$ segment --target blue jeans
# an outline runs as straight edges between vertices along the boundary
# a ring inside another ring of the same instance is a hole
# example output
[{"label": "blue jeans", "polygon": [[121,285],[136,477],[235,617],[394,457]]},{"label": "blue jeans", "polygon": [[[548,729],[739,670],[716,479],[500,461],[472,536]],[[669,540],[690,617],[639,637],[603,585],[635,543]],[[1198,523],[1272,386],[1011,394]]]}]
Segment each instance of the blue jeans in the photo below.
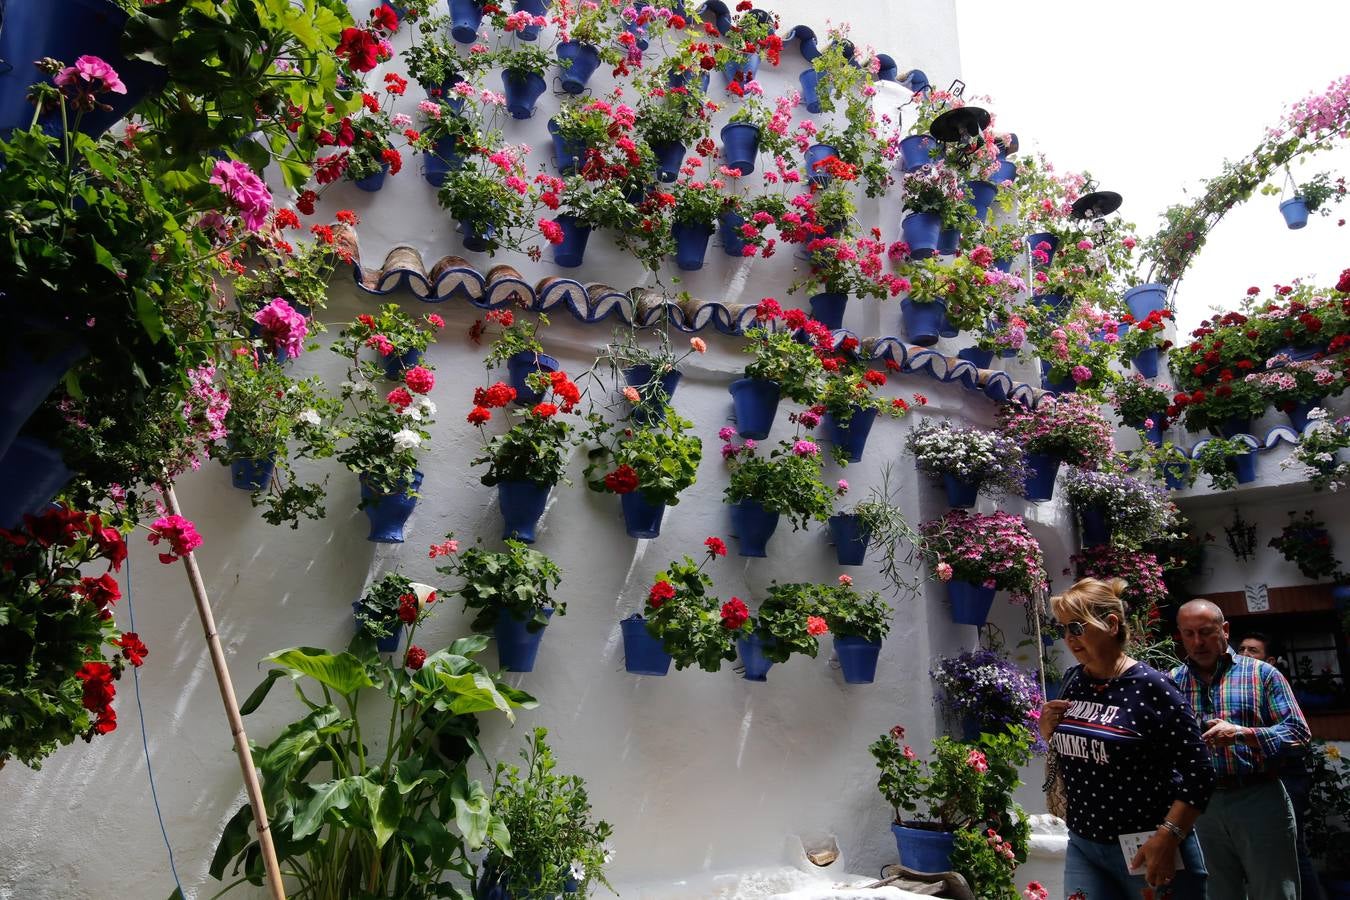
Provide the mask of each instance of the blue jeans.
[{"label": "blue jeans", "polygon": [[[1099,843],[1070,832],[1066,857],[1064,882],[1066,897],[1072,900],[1141,900],[1146,883],[1143,875],[1130,875],[1120,845]],[[1169,891],[1165,888],[1155,889],[1156,900],[1207,900],[1207,872],[1198,839],[1193,831],[1180,845],[1183,869],[1176,872]]]}]

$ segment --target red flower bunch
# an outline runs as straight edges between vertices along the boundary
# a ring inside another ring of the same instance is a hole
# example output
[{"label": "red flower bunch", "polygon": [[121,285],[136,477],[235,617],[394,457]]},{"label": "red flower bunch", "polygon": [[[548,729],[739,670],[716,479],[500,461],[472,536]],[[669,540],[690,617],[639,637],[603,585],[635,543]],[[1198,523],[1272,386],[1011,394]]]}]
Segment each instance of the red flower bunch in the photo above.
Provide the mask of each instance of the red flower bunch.
[{"label": "red flower bunch", "polygon": [[730,600],[723,604],[721,608],[721,625],[728,630],[738,630],[750,617],[749,611],[745,603],[734,595]]},{"label": "red flower bunch", "polygon": [[637,490],[639,485],[639,478],[637,473],[630,465],[624,464],[604,476],[604,484],[613,492],[621,495],[631,493]]},{"label": "red flower bunch", "polygon": [[110,643],[121,648],[123,656],[135,667],[140,667],[149,651],[136,632],[125,632],[119,638],[115,639]]},{"label": "red flower bunch", "polygon": [[379,61],[381,50],[379,38],[371,31],[365,28],[349,27],[344,29],[334,53],[341,59],[346,60],[351,69],[356,72],[366,72],[374,69]]},{"label": "red flower bunch", "polygon": [[83,707],[96,715],[96,720],[92,727],[92,733],[105,734],[112,732],[116,727],[116,715],[111,705],[116,693],[113,683],[115,672],[106,662],[86,662],[74,676],[83,683],[82,700]]},{"label": "red flower bunch", "polygon": [[649,591],[648,604],[652,609],[658,609],[668,600],[672,599],[675,595],[676,591],[672,584],[668,581],[662,580],[657,580]]},{"label": "red flower bunch", "polygon": [[725,543],[721,538],[714,536],[709,536],[704,543],[710,557],[723,556],[727,556],[727,548]]},{"label": "red flower bunch", "polygon": [[427,657],[426,651],[419,646],[413,645],[408,648],[405,657],[405,667],[411,670],[420,670],[423,666]]},{"label": "red flower bunch", "polygon": [[410,390],[419,394],[426,394],[433,389],[435,382],[433,372],[419,365],[408,369],[405,375],[405,383]]}]

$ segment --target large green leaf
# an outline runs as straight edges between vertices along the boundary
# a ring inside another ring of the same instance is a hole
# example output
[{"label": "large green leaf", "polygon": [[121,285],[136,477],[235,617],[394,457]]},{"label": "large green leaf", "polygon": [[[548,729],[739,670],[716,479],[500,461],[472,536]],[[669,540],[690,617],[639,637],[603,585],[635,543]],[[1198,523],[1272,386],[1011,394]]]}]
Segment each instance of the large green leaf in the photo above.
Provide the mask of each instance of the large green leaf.
[{"label": "large green leaf", "polygon": [[351,776],[317,785],[308,785],[309,795],[297,809],[293,829],[293,837],[299,839],[316,832],[322,827],[325,816],[330,812],[344,810],[362,798],[367,779],[362,776]]},{"label": "large green leaf", "polygon": [[515,722],[515,715],[508,700],[499,692],[491,676],[483,672],[468,673],[461,675],[452,675],[446,672],[438,672],[437,676],[443,688],[449,692],[451,696],[437,697],[435,707],[462,715],[494,710],[499,710],[505,713],[510,721]]},{"label": "large green leaf", "polygon": [[264,681],[253,691],[241,706],[239,711],[241,715],[247,715],[256,710],[265,698],[275,682],[286,674],[282,669],[270,669],[267,674]]},{"label": "large green leaf", "polygon": [[226,867],[231,860],[244,850],[251,840],[250,827],[253,821],[252,808],[247,802],[236,813],[225,826],[210,864],[209,873],[218,880],[223,880]]},{"label": "large green leaf", "polygon": [[479,781],[468,779],[462,766],[448,786],[451,799],[455,808],[456,824],[468,846],[474,849],[481,847],[487,835],[491,818],[490,801]]},{"label": "large green leaf", "polygon": [[348,653],[332,654],[321,648],[300,647],[279,651],[267,658],[291,670],[292,677],[307,676],[344,695],[349,695],[361,688],[374,686],[363,664],[354,656]]}]

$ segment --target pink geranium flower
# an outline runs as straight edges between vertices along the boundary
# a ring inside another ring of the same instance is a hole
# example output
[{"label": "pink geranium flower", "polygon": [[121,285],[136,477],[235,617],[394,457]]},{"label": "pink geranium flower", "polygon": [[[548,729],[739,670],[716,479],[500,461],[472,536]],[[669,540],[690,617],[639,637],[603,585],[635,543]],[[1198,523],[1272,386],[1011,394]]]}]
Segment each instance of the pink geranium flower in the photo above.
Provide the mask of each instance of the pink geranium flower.
[{"label": "pink geranium flower", "polygon": [[262,328],[264,340],[276,351],[285,351],[288,356],[293,357],[299,356],[303,351],[303,343],[307,335],[308,327],[306,318],[292,307],[283,298],[275,298],[253,316],[254,320]]},{"label": "pink geranium flower", "polygon": [[76,60],[75,65],[64,68],[54,77],[54,81],[59,87],[86,90],[90,93],[96,94],[108,91],[120,94],[127,94],[127,89],[116,71],[106,62],[97,56],[83,55]]},{"label": "pink geranium flower", "polygon": [[191,521],[179,515],[168,515],[155,520],[148,538],[149,542],[157,547],[161,540],[168,540],[172,553],[159,553],[160,562],[170,564],[202,545],[203,541]]},{"label": "pink geranium flower", "polygon": [[266,222],[272,208],[272,197],[266,185],[247,164],[240,161],[217,161],[209,182],[220,187],[222,192],[232,200],[250,231],[259,231]]}]

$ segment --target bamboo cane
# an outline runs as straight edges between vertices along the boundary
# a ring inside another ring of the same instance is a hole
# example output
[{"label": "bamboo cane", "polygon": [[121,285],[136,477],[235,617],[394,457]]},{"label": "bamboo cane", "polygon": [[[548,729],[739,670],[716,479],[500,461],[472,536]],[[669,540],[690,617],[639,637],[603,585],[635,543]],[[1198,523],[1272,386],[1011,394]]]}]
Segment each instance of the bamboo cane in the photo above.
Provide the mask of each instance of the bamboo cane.
[{"label": "bamboo cane", "polygon": [[[223,650],[219,639],[204,582],[193,553],[189,552],[182,558],[203,627],[218,685],[232,734],[256,828],[272,900],[285,900],[285,894],[259,782]],[[172,486],[166,488],[165,495],[169,512],[174,515],[182,515]]]}]

